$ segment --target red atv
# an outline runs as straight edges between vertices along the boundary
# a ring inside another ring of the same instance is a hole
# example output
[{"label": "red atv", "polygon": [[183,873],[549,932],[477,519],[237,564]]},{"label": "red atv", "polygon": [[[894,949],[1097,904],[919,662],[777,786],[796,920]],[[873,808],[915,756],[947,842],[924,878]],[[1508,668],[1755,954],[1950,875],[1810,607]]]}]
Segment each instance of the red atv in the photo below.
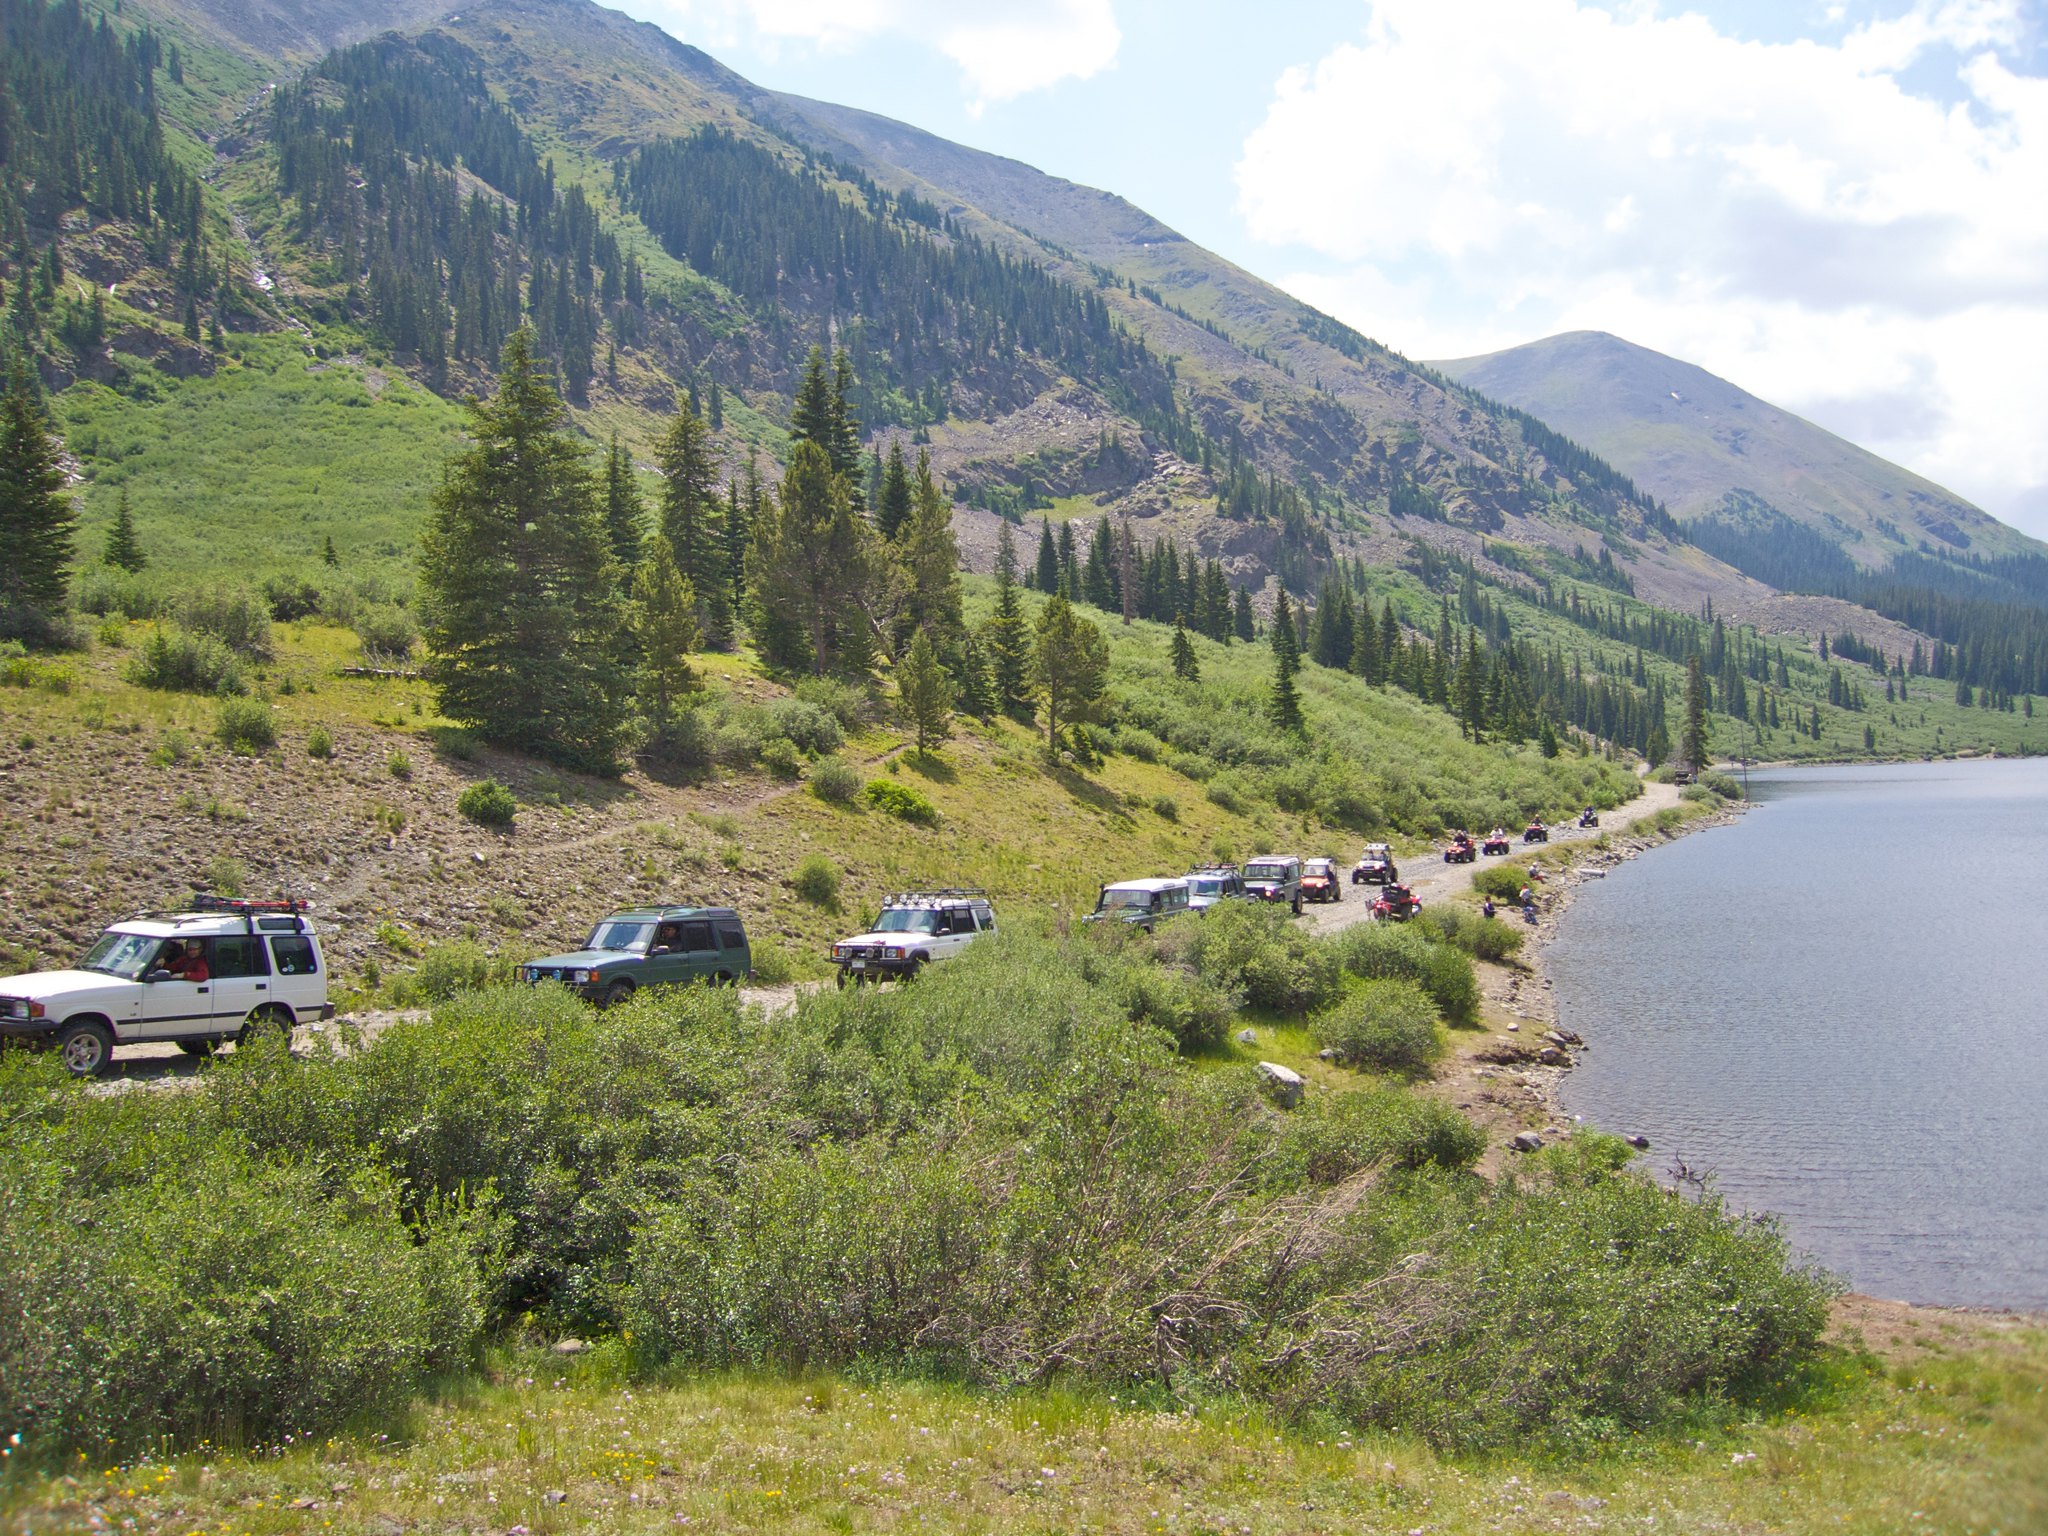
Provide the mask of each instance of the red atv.
[{"label": "red atv", "polygon": [[1510,852],[1511,844],[1507,835],[1503,830],[1498,829],[1488,835],[1482,844],[1482,852],[1489,857],[1506,855]]},{"label": "red atv", "polygon": [[1547,843],[1549,839],[1549,831],[1546,825],[1540,820],[1534,820],[1528,826],[1523,835],[1524,844]]},{"label": "red atv", "polygon": [[1388,884],[1373,903],[1372,912],[1375,920],[1405,921],[1411,918],[1420,910],[1421,900],[1404,884]]},{"label": "red atv", "polygon": [[1448,845],[1444,848],[1442,856],[1445,864],[1473,863],[1477,855],[1474,843],[1469,834],[1460,831],[1452,834]]}]

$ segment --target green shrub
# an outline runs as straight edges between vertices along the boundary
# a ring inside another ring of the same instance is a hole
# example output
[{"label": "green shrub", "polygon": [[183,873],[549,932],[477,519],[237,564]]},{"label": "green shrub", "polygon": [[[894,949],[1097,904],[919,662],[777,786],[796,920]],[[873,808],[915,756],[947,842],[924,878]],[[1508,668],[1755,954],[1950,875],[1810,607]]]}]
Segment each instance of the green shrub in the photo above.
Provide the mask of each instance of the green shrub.
[{"label": "green shrub", "polygon": [[215,735],[231,752],[256,756],[276,743],[276,729],[273,707],[264,700],[242,697],[222,698],[218,707]]},{"label": "green shrub", "polygon": [[84,567],[77,572],[72,585],[73,602],[80,612],[96,616],[118,616],[133,620],[148,620],[160,617],[164,606],[156,591],[139,576],[114,567],[99,565]]},{"label": "green shrub", "polygon": [[763,743],[759,752],[759,762],[773,778],[787,782],[795,782],[802,775],[803,759],[797,747],[787,739],[776,737]]},{"label": "green shrub", "polygon": [[122,672],[127,681],[146,688],[205,693],[238,694],[245,690],[242,665],[231,649],[215,637],[159,626],[146,639]]},{"label": "green shrub", "polygon": [[1292,1015],[1316,1010],[1333,1000],[1342,986],[1338,963],[1327,947],[1302,928],[1291,923],[1282,907],[1231,901],[1211,907],[1198,918],[1168,924],[1158,939],[1162,956],[1183,965],[1222,990],[1240,995],[1248,1006]]},{"label": "green shrub", "polygon": [[265,606],[272,620],[278,622],[292,622],[310,617],[320,611],[322,595],[318,589],[302,578],[275,576],[263,582],[262,593]]},{"label": "green shrub", "polygon": [[214,854],[203,866],[200,877],[200,888],[221,897],[236,898],[246,894],[247,872],[241,861],[227,854]]},{"label": "green shrub", "polygon": [[811,768],[809,783],[810,792],[819,799],[831,804],[845,805],[853,803],[862,791],[862,780],[857,769],[842,758],[832,754],[818,760]]},{"label": "green shrub", "polygon": [[830,714],[842,731],[854,731],[866,716],[869,701],[863,690],[853,684],[829,677],[805,677],[793,686],[794,697],[805,704]]},{"label": "green shrub", "polygon": [[309,756],[321,760],[331,759],[334,752],[334,744],[331,734],[324,726],[316,724],[309,732],[306,741],[306,750]]},{"label": "green shrub", "polygon": [[1414,920],[1422,930],[1480,960],[1498,963],[1517,953],[1525,941],[1523,930],[1465,907],[1446,903],[1422,910]]},{"label": "green shrub", "polygon": [[409,981],[418,1000],[430,1003],[446,1002],[462,993],[479,990],[491,984],[510,980],[509,967],[473,941],[456,941],[428,947]]},{"label": "green shrub", "polygon": [[1151,807],[1159,816],[1168,821],[1177,822],[1180,814],[1177,800],[1169,795],[1161,794],[1151,800]]},{"label": "green shrub", "polygon": [[395,748],[387,757],[387,769],[391,776],[402,781],[409,780],[413,777],[413,766],[408,753]]},{"label": "green shrub", "polygon": [[1312,1033],[1320,1046],[1338,1051],[1347,1063],[1387,1073],[1412,1077],[1426,1074],[1443,1053],[1439,1011],[1429,996],[1414,982],[1397,979],[1367,980],[1311,1022]]},{"label": "green shrub", "polygon": [[766,732],[770,737],[782,739],[806,755],[818,756],[838,750],[843,738],[839,720],[830,710],[798,697],[778,700],[768,708]]},{"label": "green shrub", "polygon": [[1704,786],[1724,800],[1739,800],[1743,798],[1742,784],[1734,777],[1724,771],[1710,770],[1699,775],[1698,783]]},{"label": "green shrub", "polygon": [[467,786],[458,797],[457,810],[463,817],[480,825],[495,827],[511,826],[517,811],[516,799],[508,788],[494,780],[486,779]]},{"label": "green shrub", "polygon": [[812,905],[828,909],[836,908],[841,884],[841,875],[836,866],[821,854],[812,854],[803,859],[793,872],[791,883],[796,896]]},{"label": "green shrub", "polygon": [[1520,865],[1505,864],[1480,868],[1473,873],[1471,882],[1474,889],[1483,895],[1492,897],[1497,901],[1515,902],[1522,887],[1531,883],[1528,868]]},{"label": "green shrub", "polygon": [[1412,924],[1365,923],[1350,928],[1330,941],[1331,949],[1345,971],[1368,980],[1396,979],[1414,982],[1428,994],[1447,1022],[1468,1027],[1478,1022],[1480,993],[1472,960],[1464,953],[1438,941]]},{"label": "green shrub", "polygon": [[418,623],[407,610],[393,605],[368,605],[357,612],[350,625],[359,640],[366,658],[396,664],[408,659],[419,641]]},{"label": "green shrub", "polygon": [[1431,1166],[1454,1172],[1469,1168],[1485,1150],[1486,1133],[1446,1104],[1398,1088],[1377,1088],[1311,1098],[1284,1120],[1267,1180],[1278,1187],[1336,1184],[1374,1167],[1386,1166],[1409,1171]]},{"label": "green shrub", "polygon": [[936,826],[940,818],[936,807],[918,790],[888,779],[875,779],[868,782],[862,794],[868,804],[889,815],[924,826]]},{"label": "green shrub", "polygon": [[1216,773],[1216,765],[1206,758],[1183,752],[1174,752],[1167,755],[1166,764],[1172,771],[1195,782],[1206,783]]},{"label": "green shrub", "polygon": [[1145,763],[1157,763],[1165,750],[1164,744],[1152,732],[1136,727],[1124,727],[1114,733],[1113,740],[1115,751]]},{"label": "green shrub", "polygon": [[1712,790],[1702,783],[1696,783],[1680,788],[1679,797],[1682,802],[1694,804],[1707,804],[1716,803],[1717,798]]},{"label": "green shrub", "polygon": [[772,986],[786,985],[794,979],[794,972],[787,954],[780,946],[755,938],[750,945],[753,980],[761,985]]},{"label": "green shrub", "polygon": [[213,637],[240,655],[254,659],[268,659],[271,654],[271,621],[267,605],[256,592],[241,586],[212,588],[207,586],[187,593],[178,606],[179,621],[188,629]]}]

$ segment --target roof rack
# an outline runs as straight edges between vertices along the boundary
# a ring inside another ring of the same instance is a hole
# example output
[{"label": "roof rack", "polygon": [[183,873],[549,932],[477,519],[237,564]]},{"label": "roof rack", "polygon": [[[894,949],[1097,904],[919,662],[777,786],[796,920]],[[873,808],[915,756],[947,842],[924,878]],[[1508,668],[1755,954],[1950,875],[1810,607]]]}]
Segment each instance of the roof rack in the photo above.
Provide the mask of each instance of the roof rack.
[{"label": "roof rack", "polygon": [[197,911],[231,913],[236,915],[259,914],[279,914],[300,915],[310,910],[310,905],[306,900],[297,898],[253,899],[225,897],[206,892],[194,891],[192,909]]},{"label": "roof rack", "polygon": [[987,892],[980,888],[947,887],[922,890],[911,890],[893,893],[884,897],[883,905],[953,899],[987,899]]}]

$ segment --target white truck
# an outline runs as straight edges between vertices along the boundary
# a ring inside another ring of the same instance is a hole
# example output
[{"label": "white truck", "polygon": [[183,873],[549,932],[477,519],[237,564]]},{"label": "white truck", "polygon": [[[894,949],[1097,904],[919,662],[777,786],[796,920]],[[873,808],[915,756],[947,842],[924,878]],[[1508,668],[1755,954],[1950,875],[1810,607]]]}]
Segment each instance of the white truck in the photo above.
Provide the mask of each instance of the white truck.
[{"label": "white truck", "polygon": [[74,1075],[91,1076],[107,1070],[117,1045],[163,1042],[200,1057],[267,1026],[288,1033],[298,1022],[330,1018],[326,961],[302,900],[239,900],[201,894],[184,910],[142,913],[107,927],[75,968],[0,977],[0,1038],[54,1047]]},{"label": "white truck", "polygon": [[996,917],[987,894],[979,889],[948,888],[929,891],[909,891],[888,895],[874,930],[838,941],[833,945],[832,958],[839,971],[839,985],[892,978],[913,978],[926,964],[954,957],[977,938],[996,929]]}]

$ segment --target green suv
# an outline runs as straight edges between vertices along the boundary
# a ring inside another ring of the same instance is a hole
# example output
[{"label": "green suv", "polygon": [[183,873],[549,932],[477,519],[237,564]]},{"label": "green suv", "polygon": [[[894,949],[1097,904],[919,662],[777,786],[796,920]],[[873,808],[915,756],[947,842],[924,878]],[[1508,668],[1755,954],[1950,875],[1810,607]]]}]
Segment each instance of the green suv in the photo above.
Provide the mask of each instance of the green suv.
[{"label": "green suv", "polygon": [[639,988],[701,981],[734,985],[751,975],[751,952],[740,916],[733,908],[673,907],[630,908],[607,916],[596,925],[581,950],[527,962],[519,968],[520,979],[531,984],[557,980],[604,1007],[624,1002]]}]

